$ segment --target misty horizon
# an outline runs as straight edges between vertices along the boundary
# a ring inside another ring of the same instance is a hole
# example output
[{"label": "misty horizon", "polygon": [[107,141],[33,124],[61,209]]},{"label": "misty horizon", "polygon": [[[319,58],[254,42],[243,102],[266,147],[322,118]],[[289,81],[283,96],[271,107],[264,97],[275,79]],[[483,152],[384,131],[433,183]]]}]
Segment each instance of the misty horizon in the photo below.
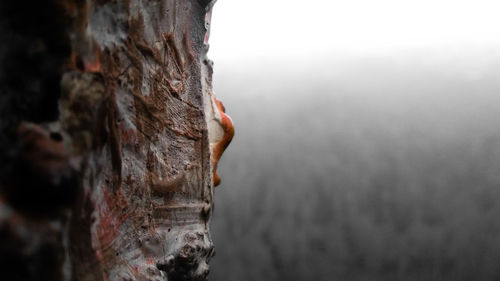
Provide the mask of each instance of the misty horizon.
[{"label": "misty horizon", "polygon": [[214,90],[235,123],[235,138],[220,163],[221,185],[216,191],[216,204],[212,228],[217,253],[212,262],[212,281],[271,280],[408,281],[500,281],[500,225],[497,218],[500,207],[500,129],[500,38],[496,29],[499,24],[498,3],[487,0],[398,1],[394,0],[371,1],[367,0],[335,1],[252,1],[219,1],[214,9],[208,57],[214,61]]},{"label": "misty horizon", "polygon": [[451,280],[498,280],[500,273],[497,268],[500,228],[496,218],[500,205],[500,157],[499,153],[500,135],[497,122],[500,118],[500,60],[490,60],[491,54],[463,56],[427,56],[422,53],[415,55],[350,57],[325,60],[284,60],[280,63],[271,61],[248,64],[215,64],[214,84],[216,93],[223,101],[235,124],[236,135],[221,163],[222,185],[217,188],[213,233],[217,254],[213,260],[212,280],[244,281],[257,278],[267,280]]}]

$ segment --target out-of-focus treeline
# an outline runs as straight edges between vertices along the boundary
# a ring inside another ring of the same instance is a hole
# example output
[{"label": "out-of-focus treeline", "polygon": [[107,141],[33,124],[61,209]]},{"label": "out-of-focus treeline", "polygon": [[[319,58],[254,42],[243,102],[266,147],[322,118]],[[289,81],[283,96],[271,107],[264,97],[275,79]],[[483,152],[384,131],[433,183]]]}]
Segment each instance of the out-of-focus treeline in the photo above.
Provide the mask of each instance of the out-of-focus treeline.
[{"label": "out-of-focus treeline", "polygon": [[491,63],[483,66],[450,62],[419,63],[415,60],[401,60],[384,58],[325,63],[289,69],[285,65],[259,68],[239,65],[234,73],[226,73],[216,68],[216,88],[236,126],[236,136],[220,163],[221,187],[216,189],[216,210],[212,225],[217,254],[212,261],[211,281],[282,280],[397,281],[500,281],[500,64]]}]

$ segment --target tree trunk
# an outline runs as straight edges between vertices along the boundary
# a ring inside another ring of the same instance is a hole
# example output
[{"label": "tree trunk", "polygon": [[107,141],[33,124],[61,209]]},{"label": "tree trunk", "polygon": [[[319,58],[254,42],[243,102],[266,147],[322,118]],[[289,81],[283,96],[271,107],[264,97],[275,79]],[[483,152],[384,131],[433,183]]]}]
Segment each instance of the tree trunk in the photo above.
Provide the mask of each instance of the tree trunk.
[{"label": "tree trunk", "polygon": [[213,95],[211,84],[212,64],[206,57],[212,1],[194,0],[52,0],[27,3],[20,1],[3,1],[0,5],[0,32],[4,43],[0,48],[1,67],[0,74],[0,101],[2,134],[0,208],[0,273],[3,280],[205,280],[208,273],[208,260],[214,253],[209,231],[214,199],[214,186],[220,182],[215,169],[219,158],[233,136],[232,120],[225,115],[223,106]]}]

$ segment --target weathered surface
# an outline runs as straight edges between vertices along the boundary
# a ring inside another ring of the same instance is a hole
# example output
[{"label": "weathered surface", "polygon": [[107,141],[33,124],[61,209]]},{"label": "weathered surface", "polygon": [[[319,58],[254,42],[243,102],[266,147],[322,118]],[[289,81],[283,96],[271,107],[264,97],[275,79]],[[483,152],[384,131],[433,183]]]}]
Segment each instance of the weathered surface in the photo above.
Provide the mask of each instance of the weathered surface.
[{"label": "weathered surface", "polygon": [[[208,227],[213,208],[214,188],[221,180],[215,171],[219,158],[234,134],[231,120],[212,92],[211,82],[212,66],[207,58],[210,12],[213,2],[192,0],[120,1],[104,0],[84,1],[54,0],[48,4],[53,17],[43,17],[31,24],[53,27],[54,36],[45,35],[43,26],[38,36],[41,52],[51,64],[47,74],[59,83],[48,90],[42,87],[24,95],[17,103],[36,109],[42,104],[26,102],[36,97],[58,104],[59,114],[48,114],[42,118],[32,118],[26,113],[2,108],[3,129],[11,131],[9,139],[4,141],[9,151],[2,151],[10,172],[3,174],[0,201],[0,252],[3,257],[20,257],[9,261],[15,265],[2,268],[9,280],[204,280],[208,273],[208,260],[214,254]],[[12,34],[22,42],[28,42],[34,35],[27,29],[13,29]],[[7,97],[19,90],[9,84],[12,78],[5,74],[2,91]],[[15,5],[5,4],[10,10],[17,11],[22,8]],[[22,272],[22,266],[32,265],[33,271]],[[7,20],[3,28],[12,28]],[[6,241],[19,241],[16,246]],[[51,41],[59,40],[55,47]]]}]

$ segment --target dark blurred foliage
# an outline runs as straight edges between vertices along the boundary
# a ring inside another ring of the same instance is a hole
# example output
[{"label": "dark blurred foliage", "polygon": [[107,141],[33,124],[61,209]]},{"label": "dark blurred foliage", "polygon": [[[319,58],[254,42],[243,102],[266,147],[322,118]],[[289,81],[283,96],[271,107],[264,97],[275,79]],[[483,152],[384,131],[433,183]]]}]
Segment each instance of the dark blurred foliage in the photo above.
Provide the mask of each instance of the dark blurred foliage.
[{"label": "dark blurred foliage", "polygon": [[70,43],[65,29],[69,27],[69,18],[62,11],[56,0],[48,1],[0,1],[0,8],[0,65],[0,132],[0,161],[4,167],[0,173],[0,182],[11,173],[14,160],[20,154],[17,135],[17,127],[21,121],[33,122],[37,123],[55,121],[58,116],[58,99],[60,95],[60,83],[62,71],[71,51]]},{"label": "dark blurred foliage", "polygon": [[[9,1],[0,1],[0,147],[0,160],[2,167],[0,174],[0,190],[2,197],[0,204],[0,280],[11,281],[29,280],[36,281],[54,281],[61,280],[61,265],[64,261],[64,253],[61,245],[60,226],[53,216],[62,214],[62,204],[71,204],[76,186],[65,153],[58,150],[62,146],[58,137],[44,135],[41,127],[36,129],[32,126],[20,131],[20,122],[48,122],[56,120],[58,116],[58,99],[60,95],[60,84],[62,71],[71,50],[69,39],[64,31],[69,25],[68,17],[63,16],[62,11],[56,0],[42,1]],[[36,217],[40,220],[28,220],[21,213]],[[20,213],[13,214],[12,206]],[[44,223],[49,216],[54,220]],[[7,205],[4,201],[11,201]]]},{"label": "dark blurred foliage", "polygon": [[235,122],[236,136],[221,162],[222,185],[216,189],[216,205],[213,231],[217,255],[213,258],[211,280],[228,281],[262,280],[417,281],[500,280],[500,132],[499,64],[492,64],[476,73],[473,66],[420,64],[415,62],[400,63],[389,59],[348,61],[341,65],[307,66],[293,74],[283,68],[236,71],[232,73],[219,73],[215,80],[218,93]]},{"label": "dark blurred foliage", "polygon": [[68,27],[70,21],[62,16],[61,8],[52,0],[50,1],[1,1],[0,6],[0,38],[3,43],[0,47],[0,59],[2,66],[0,72],[0,112],[2,119],[2,128],[6,122],[14,122],[21,120],[38,122],[51,121],[56,119],[58,115],[57,100],[59,96],[62,67],[70,54],[71,48],[69,41],[63,30]]}]

